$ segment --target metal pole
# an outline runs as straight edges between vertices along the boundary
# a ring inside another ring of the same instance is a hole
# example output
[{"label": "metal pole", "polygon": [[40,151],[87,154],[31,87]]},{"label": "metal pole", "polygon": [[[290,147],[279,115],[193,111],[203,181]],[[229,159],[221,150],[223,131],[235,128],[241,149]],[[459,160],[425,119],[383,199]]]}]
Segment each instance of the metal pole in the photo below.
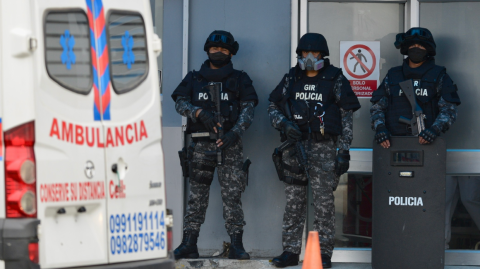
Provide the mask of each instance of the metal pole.
[{"label": "metal pole", "polygon": [[300,0],[300,36],[302,36],[307,33],[308,29],[307,25],[308,23],[308,0]]},{"label": "metal pole", "polygon": [[297,56],[295,51],[298,43],[298,35],[299,29],[298,31],[299,20],[298,22],[299,14],[298,15],[299,8],[299,4],[298,0],[291,0],[291,63],[291,67],[295,66],[297,61],[296,56]]},{"label": "metal pole", "polygon": [[[182,63],[182,78],[186,76],[188,72],[188,45],[189,23],[189,0],[183,0],[183,40]],[[187,178],[184,178],[182,187],[183,191],[183,216],[185,216],[188,198],[188,183]],[[182,143],[184,147],[187,147],[187,143],[188,141],[186,133],[187,118],[182,116],[182,137],[183,139]],[[183,221],[182,223],[182,231],[183,229]]]},{"label": "metal pole", "polygon": [[[410,0],[410,27],[419,27],[420,25],[420,18],[419,11],[420,5],[418,0]],[[407,30],[409,29],[404,29]]]},{"label": "metal pole", "polygon": [[[183,0],[183,40],[182,61],[182,78],[186,76],[188,72],[188,44],[189,22],[189,0]],[[182,117],[182,131],[185,132],[186,130],[187,119],[186,117]]]}]

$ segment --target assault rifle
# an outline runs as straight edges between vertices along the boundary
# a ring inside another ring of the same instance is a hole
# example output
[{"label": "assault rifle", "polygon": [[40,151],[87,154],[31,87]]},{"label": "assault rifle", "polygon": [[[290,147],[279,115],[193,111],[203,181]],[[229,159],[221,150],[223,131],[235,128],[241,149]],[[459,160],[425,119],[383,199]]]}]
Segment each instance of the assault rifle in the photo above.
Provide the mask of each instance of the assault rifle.
[{"label": "assault rifle", "polygon": [[399,83],[400,87],[408,99],[411,105],[412,109],[412,119],[408,119],[402,116],[399,118],[399,122],[406,124],[411,126],[413,136],[418,136],[425,128],[425,124],[424,120],[426,117],[418,103],[415,96],[413,82],[412,80],[407,80]]},{"label": "assault rifle", "polygon": [[[300,141],[288,140],[284,142],[274,150],[274,161],[279,177],[283,177],[283,171],[279,172],[281,167],[281,163],[279,163],[278,158],[276,161],[275,158],[277,156],[281,156],[281,153],[287,148],[293,145],[295,146],[297,160],[301,167],[303,168],[308,180],[310,180],[309,172],[308,158],[305,149],[303,145]],[[284,108],[285,113],[288,120],[290,120],[294,124],[294,120],[290,111],[290,109],[287,102]]]},{"label": "assault rifle", "polygon": [[[222,82],[211,82],[205,87],[209,90],[210,96],[215,105],[215,109],[214,116],[216,121],[220,123],[221,126],[216,126],[218,132],[209,134],[210,138],[216,141],[221,138],[224,134],[223,127],[224,123],[224,119],[221,113],[221,102]],[[223,163],[223,150],[217,147],[216,151],[212,152],[206,152],[207,155],[216,155],[217,165],[221,166]]]}]

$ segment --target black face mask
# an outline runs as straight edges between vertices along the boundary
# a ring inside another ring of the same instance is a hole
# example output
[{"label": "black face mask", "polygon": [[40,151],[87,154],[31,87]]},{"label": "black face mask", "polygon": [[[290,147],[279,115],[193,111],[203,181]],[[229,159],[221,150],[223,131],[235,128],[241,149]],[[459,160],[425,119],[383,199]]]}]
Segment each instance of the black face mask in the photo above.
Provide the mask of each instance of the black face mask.
[{"label": "black face mask", "polygon": [[414,63],[418,63],[422,62],[426,60],[427,52],[425,49],[422,49],[415,47],[408,50],[408,56],[410,60]]},{"label": "black face mask", "polygon": [[224,66],[229,63],[231,59],[230,55],[227,55],[221,52],[218,52],[214,53],[210,53],[208,54],[210,62],[216,67],[220,68]]}]

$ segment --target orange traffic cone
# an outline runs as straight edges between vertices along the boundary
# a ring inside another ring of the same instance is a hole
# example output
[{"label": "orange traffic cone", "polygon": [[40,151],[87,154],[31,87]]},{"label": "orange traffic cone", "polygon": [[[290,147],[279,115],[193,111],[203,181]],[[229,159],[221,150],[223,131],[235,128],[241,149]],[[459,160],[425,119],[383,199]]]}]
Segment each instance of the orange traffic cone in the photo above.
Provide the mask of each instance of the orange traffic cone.
[{"label": "orange traffic cone", "polygon": [[306,250],[304,259],[302,269],[323,269],[321,255],[320,245],[319,240],[319,236],[317,231],[310,231],[309,234],[307,242]]}]

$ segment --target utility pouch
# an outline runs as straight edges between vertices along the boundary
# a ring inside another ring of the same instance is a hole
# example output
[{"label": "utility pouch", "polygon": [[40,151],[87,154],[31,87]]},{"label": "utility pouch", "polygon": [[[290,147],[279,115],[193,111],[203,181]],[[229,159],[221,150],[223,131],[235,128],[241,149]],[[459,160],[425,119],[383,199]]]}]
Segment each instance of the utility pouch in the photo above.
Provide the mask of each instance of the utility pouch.
[{"label": "utility pouch", "polygon": [[[277,148],[275,148],[273,155],[272,153],[272,157],[279,179],[279,180],[289,184],[296,185],[304,186],[308,185],[308,181],[305,181],[288,176],[285,176],[284,171],[284,169],[296,174],[304,174],[303,170],[300,166],[296,167],[290,166],[284,163],[282,159],[282,152]],[[291,151],[290,154],[295,153],[295,151]]]},{"label": "utility pouch", "polygon": [[283,165],[282,156],[282,152],[277,149],[276,147],[272,155],[273,162],[275,166],[276,171],[280,181],[284,181]]},{"label": "utility pouch", "polygon": [[[214,173],[216,167],[205,164],[193,162],[191,162],[190,168],[191,170],[190,175],[191,175],[190,179],[196,182],[207,185],[211,185],[211,184],[213,180],[213,171]],[[195,169],[199,171],[199,173],[195,173],[194,174],[193,169]],[[205,173],[208,172],[207,174]]]},{"label": "utility pouch", "polygon": [[181,151],[178,151],[179,156],[180,160],[180,163],[182,170],[183,177],[189,177],[189,162],[187,150],[184,146]]},{"label": "utility pouch", "polygon": [[247,158],[243,165],[242,170],[245,172],[246,176],[246,186],[248,186],[249,172],[249,168],[252,162]]},{"label": "utility pouch", "polygon": [[208,177],[200,176],[198,173],[196,176],[191,179],[192,180],[201,184],[210,185],[211,185],[211,184],[213,180],[213,175],[212,177]]}]

